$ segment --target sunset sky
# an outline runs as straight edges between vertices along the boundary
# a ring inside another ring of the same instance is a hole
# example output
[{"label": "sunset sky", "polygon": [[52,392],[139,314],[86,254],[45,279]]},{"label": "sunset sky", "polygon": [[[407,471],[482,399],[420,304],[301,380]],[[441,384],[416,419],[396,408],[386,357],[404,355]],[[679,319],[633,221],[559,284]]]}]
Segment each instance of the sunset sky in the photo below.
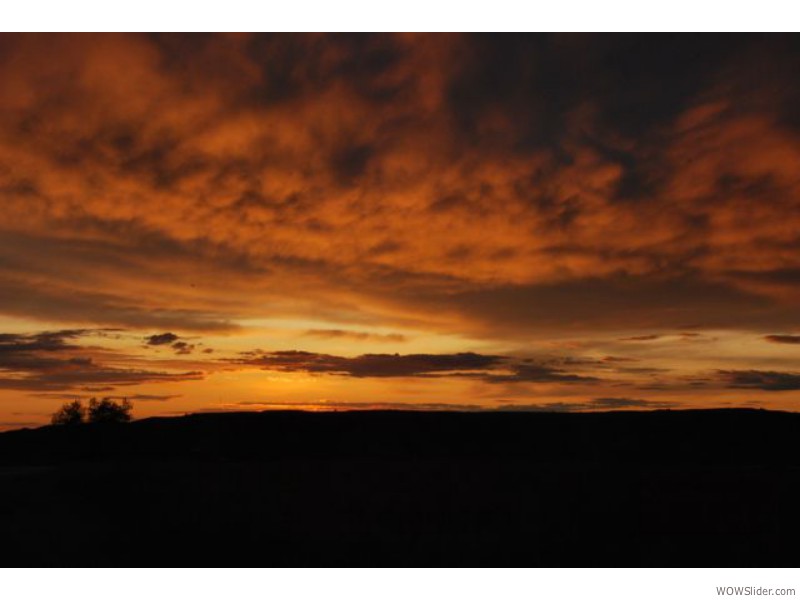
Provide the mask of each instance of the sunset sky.
[{"label": "sunset sky", "polygon": [[799,36],[589,35],[500,36],[434,35],[1,35],[0,43],[0,430],[42,424],[65,399],[111,396],[133,399],[136,418],[198,411],[394,407],[562,411],[747,406],[800,410],[800,40]]}]

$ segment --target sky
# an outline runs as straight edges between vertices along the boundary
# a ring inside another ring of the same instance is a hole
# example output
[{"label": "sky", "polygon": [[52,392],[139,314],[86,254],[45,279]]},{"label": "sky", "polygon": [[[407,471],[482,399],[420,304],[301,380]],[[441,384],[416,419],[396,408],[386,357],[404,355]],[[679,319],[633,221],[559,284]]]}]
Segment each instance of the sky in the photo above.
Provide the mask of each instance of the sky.
[{"label": "sky", "polygon": [[576,411],[716,407],[800,409],[800,37],[775,35],[193,35],[0,35],[0,430],[43,424],[66,399],[131,398],[137,417],[231,410],[391,408]]}]

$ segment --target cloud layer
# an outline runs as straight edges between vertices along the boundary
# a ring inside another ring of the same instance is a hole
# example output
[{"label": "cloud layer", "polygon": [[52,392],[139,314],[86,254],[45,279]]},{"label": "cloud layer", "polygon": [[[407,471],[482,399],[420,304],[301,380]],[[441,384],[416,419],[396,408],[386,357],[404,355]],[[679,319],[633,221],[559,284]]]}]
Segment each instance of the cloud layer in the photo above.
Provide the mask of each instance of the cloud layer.
[{"label": "cloud layer", "polygon": [[[3,307],[10,314],[147,327],[223,330],[267,307],[273,315],[321,310],[341,318],[417,320],[429,327],[492,335],[568,325],[614,327],[625,313],[638,326],[695,322],[738,327],[786,324],[798,299],[798,187],[797,86],[789,85],[798,66],[798,43],[793,36],[675,36],[658,41],[646,36],[325,36],[25,35],[2,37],[0,59],[0,179],[4,216],[0,246]],[[575,303],[576,296],[597,298],[596,302]]]},{"label": "cloud layer", "polygon": [[0,390],[39,391],[60,391],[71,390],[94,391],[109,391],[118,386],[134,386],[149,383],[167,383],[202,379],[203,373],[197,371],[175,372],[115,366],[98,362],[93,355],[98,349],[74,343],[83,336],[98,333],[91,330],[65,330],[26,334],[0,334]]}]

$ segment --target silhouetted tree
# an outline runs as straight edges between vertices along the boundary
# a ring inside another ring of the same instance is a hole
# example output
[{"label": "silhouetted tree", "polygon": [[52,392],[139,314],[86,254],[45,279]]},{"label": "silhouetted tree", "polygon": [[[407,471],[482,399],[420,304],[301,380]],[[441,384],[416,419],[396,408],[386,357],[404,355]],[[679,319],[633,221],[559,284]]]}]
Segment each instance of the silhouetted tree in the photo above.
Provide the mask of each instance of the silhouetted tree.
[{"label": "silhouetted tree", "polygon": [[88,412],[88,420],[92,423],[122,423],[129,422],[132,416],[133,404],[127,399],[123,399],[119,404],[110,398],[104,398],[98,401],[96,398],[92,398],[89,403]]},{"label": "silhouetted tree", "polygon": [[83,423],[86,417],[86,410],[79,400],[75,400],[64,404],[52,415],[51,420],[52,424],[57,425],[75,425]]}]

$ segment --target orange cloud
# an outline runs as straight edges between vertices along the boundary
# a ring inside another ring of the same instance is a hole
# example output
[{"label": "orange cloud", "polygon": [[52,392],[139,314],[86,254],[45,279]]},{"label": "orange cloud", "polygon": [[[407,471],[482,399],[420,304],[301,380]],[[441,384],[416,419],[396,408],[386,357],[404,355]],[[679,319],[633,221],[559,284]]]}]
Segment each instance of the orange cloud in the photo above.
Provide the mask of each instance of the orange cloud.
[{"label": "orange cloud", "polygon": [[[425,336],[447,335],[447,355],[493,346],[489,356],[564,336],[602,345],[602,340],[662,335],[690,324],[727,331],[795,331],[799,287],[800,127],[796,119],[798,50],[792,36],[666,38],[659,47],[638,36],[289,35],[46,35],[4,35],[0,41],[0,308],[3,316],[80,327],[115,326],[150,334],[174,331],[170,355],[193,352],[185,335],[250,335],[263,321],[284,319],[322,345],[328,338],[346,342],[424,344]],[[539,374],[533,367],[507,374],[504,383],[531,383]],[[156,365],[137,355],[124,367],[156,372]],[[636,344],[644,354],[671,345]],[[407,355],[438,354],[404,346]],[[620,349],[610,346],[597,349],[605,357]]]}]

